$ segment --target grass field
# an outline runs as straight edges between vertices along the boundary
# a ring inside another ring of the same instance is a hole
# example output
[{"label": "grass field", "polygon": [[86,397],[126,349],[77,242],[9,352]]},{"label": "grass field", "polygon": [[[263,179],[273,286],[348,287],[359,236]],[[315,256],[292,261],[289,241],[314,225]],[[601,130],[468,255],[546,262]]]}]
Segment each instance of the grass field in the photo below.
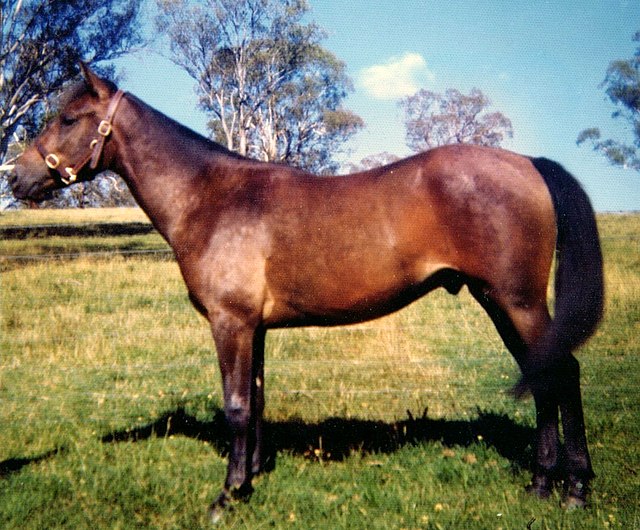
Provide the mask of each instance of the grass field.
[{"label": "grass field", "polygon": [[[457,298],[438,291],[397,314],[366,324],[340,328],[273,331],[267,335],[266,383],[269,448],[273,470],[256,479],[256,491],[249,503],[237,505],[222,522],[224,528],[398,528],[545,529],[640,528],[640,366],[637,353],[640,324],[640,215],[602,215],[599,219],[606,261],[607,313],[599,332],[580,352],[586,420],[596,475],[591,505],[587,510],[567,513],[559,507],[560,495],[544,503],[523,492],[530,477],[534,417],[532,400],[515,402],[506,394],[517,377],[517,369],[487,317],[464,290]],[[221,390],[215,353],[206,322],[191,308],[178,271],[157,234],[103,238],[78,237],[0,241],[0,528],[205,528],[207,507],[222,484],[225,472],[226,436],[221,415]],[[142,221],[145,217],[137,210],[22,212],[0,214],[0,225]],[[161,250],[141,254],[126,250]]]}]

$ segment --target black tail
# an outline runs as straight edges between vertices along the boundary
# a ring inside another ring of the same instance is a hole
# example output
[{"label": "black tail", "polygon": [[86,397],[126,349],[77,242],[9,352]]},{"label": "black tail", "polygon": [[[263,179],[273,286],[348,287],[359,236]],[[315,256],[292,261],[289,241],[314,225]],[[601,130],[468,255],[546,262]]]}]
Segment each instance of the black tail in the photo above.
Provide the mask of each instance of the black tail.
[{"label": "black tail", "polygon": [[555,307],[552,325],[531,352],[531,366],[525,367],[523,377],[514,390],[518,396],[535,386],[544,389],[554,387],[563,383],[552,379],[562,377],[555,367],[564,363],[573,350],[588,339],[594,332],[602,316],[604,303],[603,262],[594,211],[586,194],[576,179],[557,163],[544,158],[530,159],[544,179],[552,198],[557,218],[557,266],[555,278]]}]

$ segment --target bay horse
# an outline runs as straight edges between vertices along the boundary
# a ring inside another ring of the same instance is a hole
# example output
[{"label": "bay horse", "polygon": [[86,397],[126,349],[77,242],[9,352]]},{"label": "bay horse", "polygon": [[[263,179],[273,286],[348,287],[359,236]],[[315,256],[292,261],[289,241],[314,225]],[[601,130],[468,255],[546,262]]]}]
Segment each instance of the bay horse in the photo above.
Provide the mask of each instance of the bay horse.
[{"label": "bay horse", "polygon": [[[157,230],[172,247],[193,304],[210,324],[221,369],[225,416],[232,438],[224,489],[210,507],[214,520],[232,500],[250,496],[253,476],[263,470],[264,342],[267,329],[295,326],[329,326],[366,321],[395,311],[440,286],[456,294],[464,285],[487,312],[523,373],[515,393],[532,392],[536,408],[537,448],[530,492],[548,498],[556,481],[563,479],[566,506],[584,507],[593,473],[585,432],[577,359],[571,353],[593,333],[603,313],[603,266],[595,216],[588,197],[574,178],[557,163],[541,158],[530,158],[500,149],[468,145],[443,146],[377,169],[345,176],[319,178],[294,168],[246,159],[185,128],[81,65],[84,80],[62,101],[60,113],[20,156],[10,180],[14,195],[21,199],[42,199],[49,191],[90,179],[107,168],[121,175]],[[556,250],[554,315],[551,319],[547,304],[547,287]],[[559,438],[559,413],[562,421],[564,449]]]}]

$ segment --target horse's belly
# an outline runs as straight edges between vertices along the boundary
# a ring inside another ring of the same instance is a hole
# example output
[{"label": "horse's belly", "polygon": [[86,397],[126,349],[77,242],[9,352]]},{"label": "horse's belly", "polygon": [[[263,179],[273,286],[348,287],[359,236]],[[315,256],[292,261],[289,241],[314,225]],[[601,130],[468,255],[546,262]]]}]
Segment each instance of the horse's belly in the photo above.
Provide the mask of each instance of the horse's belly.
[{"label": "horse's belly", "polygon": [[295,266],[288,276],[281,273],[277,282],[268,281],[270,296],[265,308],[265,322],[277,324],[279,319],[287,323],[316,324],[325,325],[363,321],[378,317],[398,309],[418,297],[419,286],[444,265],[436,261],[425,259],[406,262],[380,252],[377,256],[351,261],[341,261],[314,267],[312,263],[302,271]]}]

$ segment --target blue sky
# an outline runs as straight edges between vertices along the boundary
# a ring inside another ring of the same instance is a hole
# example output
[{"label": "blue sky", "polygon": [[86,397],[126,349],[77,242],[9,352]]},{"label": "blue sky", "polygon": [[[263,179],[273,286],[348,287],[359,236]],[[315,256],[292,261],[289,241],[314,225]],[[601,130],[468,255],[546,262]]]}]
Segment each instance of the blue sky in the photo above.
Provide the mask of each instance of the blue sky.
[{"label": "blue sky", "polygon": [[[583,183],[598,211],[640,210],[640,173],[613,168],[586,146],[576,147],[575,139],[582,129],[598,125],[605,135],[630,140],[630,131],[610,117],[614,109],[601,86],[610,60],[631,58],[638,44],[631,39],[640,28],[640,0],[535,0],[398,0],[378,2],[374,0],[310,0],[311,18],[327,31],[325,46],[344,62],[356,88],[345,105],[363,118],[367,127],[351,142],[349,160],[357,161],[371,154],[387,151],[402,156],[411,154],[405,144],[402,116],[397,100],[422,88],[440,92],[453,87],[465,92],[476,86],[492,100],[492,110],[502,111],[512,122],[515,136],[502,146],[526,155],[545,156],[559,161]],[[206,135],[206,117],[197,110],[192,80],[168,61],[147,51],[119,61],[124,76],[121,85],[171,117]]]}]

